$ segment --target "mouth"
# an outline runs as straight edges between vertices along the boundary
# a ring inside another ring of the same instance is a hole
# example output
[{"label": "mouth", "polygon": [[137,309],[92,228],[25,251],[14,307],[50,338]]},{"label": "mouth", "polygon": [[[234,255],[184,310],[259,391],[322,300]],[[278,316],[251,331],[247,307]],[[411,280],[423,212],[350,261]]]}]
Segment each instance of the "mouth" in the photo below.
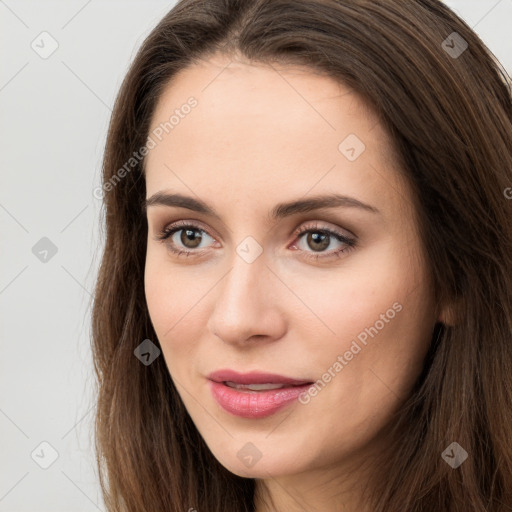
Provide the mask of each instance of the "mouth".
[{"label": "mouth", "polygon": [[310,380],[292,378],[275,374],[256,372],[242,374],[229,370],[222,370],[210,374],[208,378],[210,382],[210,389],[214,399],[223,410],[233,415],[245,418],[254,419],[266,417],[291,404],[297,400],[301,394],[307,391],[314,381]]},{"label": "mouth", "polygon": [[[221,383],[228,387],[242,391],[253,392],[259,392],[263,391],[281,389],[285,388],[300,387],[305,384],[292,384],[294,385],[272,383],[256,384],[240,384],[235,382],[229,381],[224,381]],[[311,382],[307,384],[312,384]]]}]

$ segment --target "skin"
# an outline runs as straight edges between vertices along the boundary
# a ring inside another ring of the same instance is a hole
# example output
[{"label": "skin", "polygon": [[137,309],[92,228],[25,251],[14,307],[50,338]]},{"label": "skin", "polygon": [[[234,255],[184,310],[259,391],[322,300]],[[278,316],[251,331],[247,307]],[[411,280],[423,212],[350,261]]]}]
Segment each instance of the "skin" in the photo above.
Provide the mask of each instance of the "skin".
[{"label": "skin", "polygon": [[[159,192],[172,192],[203,199],[219,213],[221,219],[182,208],[156,205],[147,207],[148,229],[145,287],[148,309],[170,373],[189,414],[215,457],[231,472],[256,479],[256,511],[271,510],[267,500],[273,499],[275,510],[366,510],[361,490],[374,456],[384,448],[383,433],[392,415],[408,395],[422,367],[435,322],[442,321],[444,312],[435,306],[419,237],[412,197],[394,159],[391,141],[371,110],[354,91],[307,68],[256,64],[217,55],[183,70],[162,93],[151,123],[152,131],[192,95],[199,103],[151,150],[146,159],[147,199]],[[359,334],[377,322],[396,302],[402,307],[308,404],[295,403],[262,420],[239,418],[221,409],[211,396],[206,376],[215,369],[230,368],[242,372],[258,370],[316,382],[346,352]],[[277,203],[334,192],[350,196],[379,209],[379,214],[348,206],[297,214],[269,223],[266,216]],[[197,253],[178,257],[169,250],[172,240],[160,241],[156,238],[164,228],[181,219],[199,225],[202,242],[188,243],[180,230],[171,237],[176,247]],[[333,253],[346,245],[331,236],[322,250],[307,235],[293,236],[299,228],[314,226],[357,238],[356,246],[336,257]],[[356,134],[367,148],[352,162],[337,147],[350,134]],[[255,238],[263,252],[250,264],[236,253],[237,246],[248,236]],[[236,455],[250,441],[262,455],[250,469]],[[318,260],[307,259],[307,255],[324,255]]]}]

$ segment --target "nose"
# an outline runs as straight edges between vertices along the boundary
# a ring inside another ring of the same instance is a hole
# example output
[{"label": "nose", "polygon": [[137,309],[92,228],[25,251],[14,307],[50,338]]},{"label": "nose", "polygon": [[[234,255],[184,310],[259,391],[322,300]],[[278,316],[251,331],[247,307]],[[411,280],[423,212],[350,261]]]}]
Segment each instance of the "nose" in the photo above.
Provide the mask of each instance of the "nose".
[{"label": "nose", "polygon": [[207,324],[209,331],[226,343],[241,346],[253,345],[255,341],[264,342],[272,342],[282,337],[285,331],[286,321],[283,306],[286,299],[286,288],[275,274],[269,267],[263,253],[254,261],[249,263],[235,253],[231,268],[214,289],[215,302]]}]

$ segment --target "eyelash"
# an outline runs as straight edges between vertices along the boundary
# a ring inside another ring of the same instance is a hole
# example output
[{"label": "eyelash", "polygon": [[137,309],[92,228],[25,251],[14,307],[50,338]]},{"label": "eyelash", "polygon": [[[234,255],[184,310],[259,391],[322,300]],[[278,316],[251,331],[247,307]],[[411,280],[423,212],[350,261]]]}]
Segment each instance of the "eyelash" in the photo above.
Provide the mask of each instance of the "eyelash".
[{"label": "eyelash", "polygon": [[[347,245],[345,247],[331,252],[316,254],[311,254],[307,250],[305,255],[306,259],[317,260],[325,258],[335,257],[340,258],[341,254],[349,251],[354,248],[356,244],[356,240],[345,236],[337,232],[326,228],[322,228],[316,225],[307,225],[295,232],[293,237],[299,237],[308,233],[318,233],[330,236]],[[178,221],[162,230],[156,237],[157,240],[163,243],[177,232],[187,229],[202,232],[208,234],[204,229],[197,225],[192,224],[186,221]],[[179,257],[183,256],[187,257],[193,254],[201,255],[202,250],[186,250],[176,249],[172,243],[168,243],[168,249]]]}]

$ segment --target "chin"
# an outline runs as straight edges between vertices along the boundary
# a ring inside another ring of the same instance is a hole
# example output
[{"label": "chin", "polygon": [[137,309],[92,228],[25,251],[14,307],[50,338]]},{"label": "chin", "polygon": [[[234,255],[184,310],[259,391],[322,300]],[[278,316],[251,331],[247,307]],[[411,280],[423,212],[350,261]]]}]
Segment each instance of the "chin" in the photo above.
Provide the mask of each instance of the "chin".
[{"label": "chin", "polygon": [[[236,455],[234,459],[230,458],[228,460],[216,458],[228,471],[238,476],[246,478],[255,478],[266,479],[270,477],[275,477],[295,473],[301,470],[297,465],[297,460],[295,459],[288,461],[284,461],[281,457],[275,458],[275,454],[267,458],[263,454],[257,460],[256,456],[251,460],[246,454],[243,447]],[[251,449],[245,446],[247,452]]]}]

